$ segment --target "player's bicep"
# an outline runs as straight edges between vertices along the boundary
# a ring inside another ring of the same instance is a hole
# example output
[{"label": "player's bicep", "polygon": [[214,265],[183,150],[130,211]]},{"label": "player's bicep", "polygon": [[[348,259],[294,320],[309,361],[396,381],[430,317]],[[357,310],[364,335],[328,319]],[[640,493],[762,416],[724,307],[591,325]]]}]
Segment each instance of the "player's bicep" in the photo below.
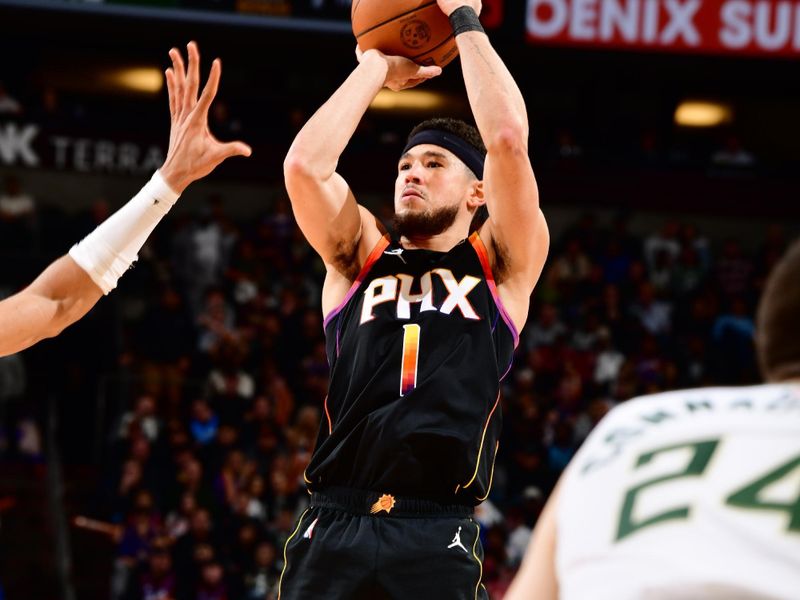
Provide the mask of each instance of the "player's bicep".
[{"label": "player's bicep", "polygon": [[357,242],[360,236],[362,223],[358,204],[347,183],[339,174],[333,173],[328,179],[323,180],[306,173],[299,166],[287,165],[285,171],[286,186],[292,205],[293,211],[299,227],[310,244],[326,263],[333,262],[342,244]]},{"label": "player's bicep", "polygon": [[0,302],[0,356],[4,356],[18,352],[53,334],[52,323],[58,309],[57,302],[34,293],[26,289]]},{"label": "player's bicep", "polygon": [[541,271],[549,246],[549,235],[544,217],[540,209],[538,188],[526,148],[512,148],[504,152],[487,155],[484,173],[484,191],[490,216],[486,226],[490,233],[481,237],[492,238],[498,247],[504,249],[506,274],[507,278],[521,278],[531,290]]}]

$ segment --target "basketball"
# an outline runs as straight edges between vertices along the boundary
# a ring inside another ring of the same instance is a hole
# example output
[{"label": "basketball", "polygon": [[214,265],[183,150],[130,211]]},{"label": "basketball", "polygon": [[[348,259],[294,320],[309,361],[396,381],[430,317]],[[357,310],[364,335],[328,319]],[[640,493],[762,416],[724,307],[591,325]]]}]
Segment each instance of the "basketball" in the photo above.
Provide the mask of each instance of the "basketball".
[{"label": "basketball", "polygon": [[351,17],[353,32],[362,51],[375,48],[388,55],[403,56],[425,66],[437,65],[443,67],[458,55],[458,51],[449,20],[438,6],[435,0],[354,0],[352,4]]}]

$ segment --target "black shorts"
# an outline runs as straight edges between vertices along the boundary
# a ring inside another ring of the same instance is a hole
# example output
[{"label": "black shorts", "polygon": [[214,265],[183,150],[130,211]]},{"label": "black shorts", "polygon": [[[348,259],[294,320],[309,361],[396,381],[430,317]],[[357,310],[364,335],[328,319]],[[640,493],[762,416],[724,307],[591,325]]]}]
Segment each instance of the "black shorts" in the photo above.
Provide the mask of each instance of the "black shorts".
[{"label": "black shorts", "polygon": [[313,494],[310,506],[300,518],[284,549],[285,563],[279,586],[279,600],[356,599],[468,600],[489,598],[481,582],[483,552],[479,537],[481,528],[472,517],[472,507],[405,498],[393,498],[376,493],[339,489],[329,489],[322,493]]}]

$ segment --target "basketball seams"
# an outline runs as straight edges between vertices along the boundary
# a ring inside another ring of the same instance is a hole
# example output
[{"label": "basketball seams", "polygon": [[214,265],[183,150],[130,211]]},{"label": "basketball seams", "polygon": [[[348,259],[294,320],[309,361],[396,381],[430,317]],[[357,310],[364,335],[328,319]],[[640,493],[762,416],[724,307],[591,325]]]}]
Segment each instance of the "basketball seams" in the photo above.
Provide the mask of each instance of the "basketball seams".
[{"label": "basketball seams", "polygon": [[[429,7],[437,4],[436,0],[431,1],[399,14],[391,18],[378,23],[356,34],[355,37],[357,40],[362,36],[391,22]],[[354,17],[356,8],[355,6],[350,14]]]},{"label": "basketball seams", "polygon": [[447,43],[455,37],[451,33],[448,37],[438,44],[428,49],[421,53],[411,57],[411,60],[414,60],[418,58],[426,55],[431,54]]}]

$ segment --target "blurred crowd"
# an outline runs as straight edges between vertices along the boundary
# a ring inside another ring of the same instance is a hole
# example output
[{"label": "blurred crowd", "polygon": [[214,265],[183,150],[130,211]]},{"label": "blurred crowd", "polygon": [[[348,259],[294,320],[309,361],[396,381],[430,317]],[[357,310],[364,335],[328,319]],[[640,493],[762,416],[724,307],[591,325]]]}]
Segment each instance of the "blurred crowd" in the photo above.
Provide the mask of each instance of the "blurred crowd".
[{"label": "blurred crowd", "polygon": [[[64,371],[56,376],[68,389],[72,380],[91,381],[109,371],[122,381],[117,401],[107,403],[106,439],[101,440],[101,484],[85,511],[113,541],[116,554],[109,584],[112,600],[222,600],[275,598],[283,562],[283,547],[308,499],[302,476],[315,442],[328,381],[320,299],[324,268],[298,230],[287,199],[279,198],[259,217],[239,223],[228,217],[222,197],[212,197],[195,214],[175,213],[161,225],[119,287],[84,323],[109,342],[89,357],[67,331],[60,359],[44,361],[49,374],[57,363]],[[621,213],[601,220],[590,214],[580,217],[554,240],[545,270],[531,299],[530,314],[502,393],[504,424],[490,498],[477,509],[485,548],[484,580],[492,598],[501,598],[519,564],[540,511],[557,478],[594,425],[614,405],[637,395],[684,387],[751,383],[759,380],[753,345],[753,313],[765,278],[785,250],[790,233],[780,224],[753,232],[745,245],[735,238],[711,239],[688,221],[666,220],[646,234],[631,233],[631,215]],[[43,252],[65,247],[108,216],[108,207],[101,201],[85,214],[55,217],[26,193],[20,181],[10,177],[0,198],[0,225],[10,232],[27,226],[41,234]],[[3,409],[0,455],[42,460],[42,445],[36,419],[23,409],[14,420],[14,432]],[[0,360],[0,409],[26,393],[25,361],[16,355]],[[74,437],[92,437],[91,420],[77,399],[98,389],[90,386],[74,394],[63,426]],[[13,277],[20,262],[11,260],[0,284],[7,295],[24,280]],[[0,251],[20,253],[10,237],[0,236]],[[85,462],[89,451],[78,446]]]},{"label": "blurred crowd", "polygon": [[[279,199],[257,218],[238,223],[226,213],[224,199],[216,196],[195,214],[175,213],[163,222],[117,290],[80,324],[49,345],[62,347],[55,360],[43,348],[0,359],[0,459],[43,461],[42,420],[28,401],[38,373],[52,378],[63,389],[61,427],[73,443],[61,450],[86,463],[97,442],[101,483],[85,510],[99,536],[108,534],[115,553],[108,594],[112,600],[275,600],[283,562],[283,546],[308,500],[302,476],[315,442],[328,381],[320,299],[324,268],[298,230],[287,200]],[[485,554],[483,578],[491,598],[501,599],[518,566],[540,512],[554,484],[594,425],[615,405],[637,395],[692,386],[747,384],[759,380],[753,344],[755,306],[766,277],[794,233],[779,225],[753,230],[748,239],[712,238],[688,221],[666,220],[652,231],[632,231],[633,214],[620,213],[607,220],[584,214],[554,240],[547,264],[531,300],[529,316],[502,392],[504,424],[490,498],[477,508]],[[557,184],[590,167],[616,162],[625,168],[700,165],[735,182],[761,165],[761,158],[731,129],[676,134],[671,119],[649,129],[629,118],[609,137],[603,109],[603,126],[576,125],[570,103],[558,119],[542,120],[531,150]],[[38,124],[44,134],[79,131],[82,137],[165,141],[165,98],[93,95],[35,86],[13,77],[0,84],[0,121]],[[80,215],[70,215],[27,192],[23,182],[11,174],[0,181],[0,298],[11,293],[111,213],[105,200]],[[272,72],[268,91],[248,85],[237,95],[216,101],[210,117],[212,130],[222,139],[244,138],[264,146],[264,160],[243,173],[253,180],[280,179],[280,160],[291,139],[315,106],[296,105],[296,84]],[[370,176],[372,160],[392,163],[408,123],[370,112],[351,144],[364,177]],[[251,0],[250,10],[265,13],[308,4],[308,12],[343,8],[338,0],[301,2]],[[104,394],[106,438],[93,441],[94,398]],[[105,342],[96,348],[83,348],[70,331]],[[233,6],[231,1],[197,0],[178,4]],[[99,380],[119,382],[111,395]],[[274,115],[269,127],[263,126],[263,113]],[[687,194],[682,206],[690,207],[694,196]]]},{"label": "blurred crowd", "polygon": [[[222,199],[212,198],[200,216],[178,217],[165,222],[118,293],[124,320],[122,366],[133,383],[128,407],[116,417],[104,452],[103,485],[91,516],[107,524],[117,547],[110,592],[113,599],[223,600],[275,598],[283,562],[283,546],[308,498],[302,476],[316,438],[328,376],[319,299],[324,268],[295,226],[287,201],[280,200],[258,220],[239,225],[226,216]],[[478,508],[477,519],[483,524],[484,580],[492,598],[501,598],[521,559],[539,512],[559,475],[597,421],[616,404],[637,395],[690,386],[749,383],[758,379],[753,346],[753,312],[766,275],[785,250],[788,235],[778,224],[761,233],[760,247],[746,251],[737,239],[711,240],[690,224],[671,221],[645,237],[631,234],[625,214],[603,224],[586,214],[557,239],[531,303],[530,315],[503,391],[504,428],[490,498]]]}]

